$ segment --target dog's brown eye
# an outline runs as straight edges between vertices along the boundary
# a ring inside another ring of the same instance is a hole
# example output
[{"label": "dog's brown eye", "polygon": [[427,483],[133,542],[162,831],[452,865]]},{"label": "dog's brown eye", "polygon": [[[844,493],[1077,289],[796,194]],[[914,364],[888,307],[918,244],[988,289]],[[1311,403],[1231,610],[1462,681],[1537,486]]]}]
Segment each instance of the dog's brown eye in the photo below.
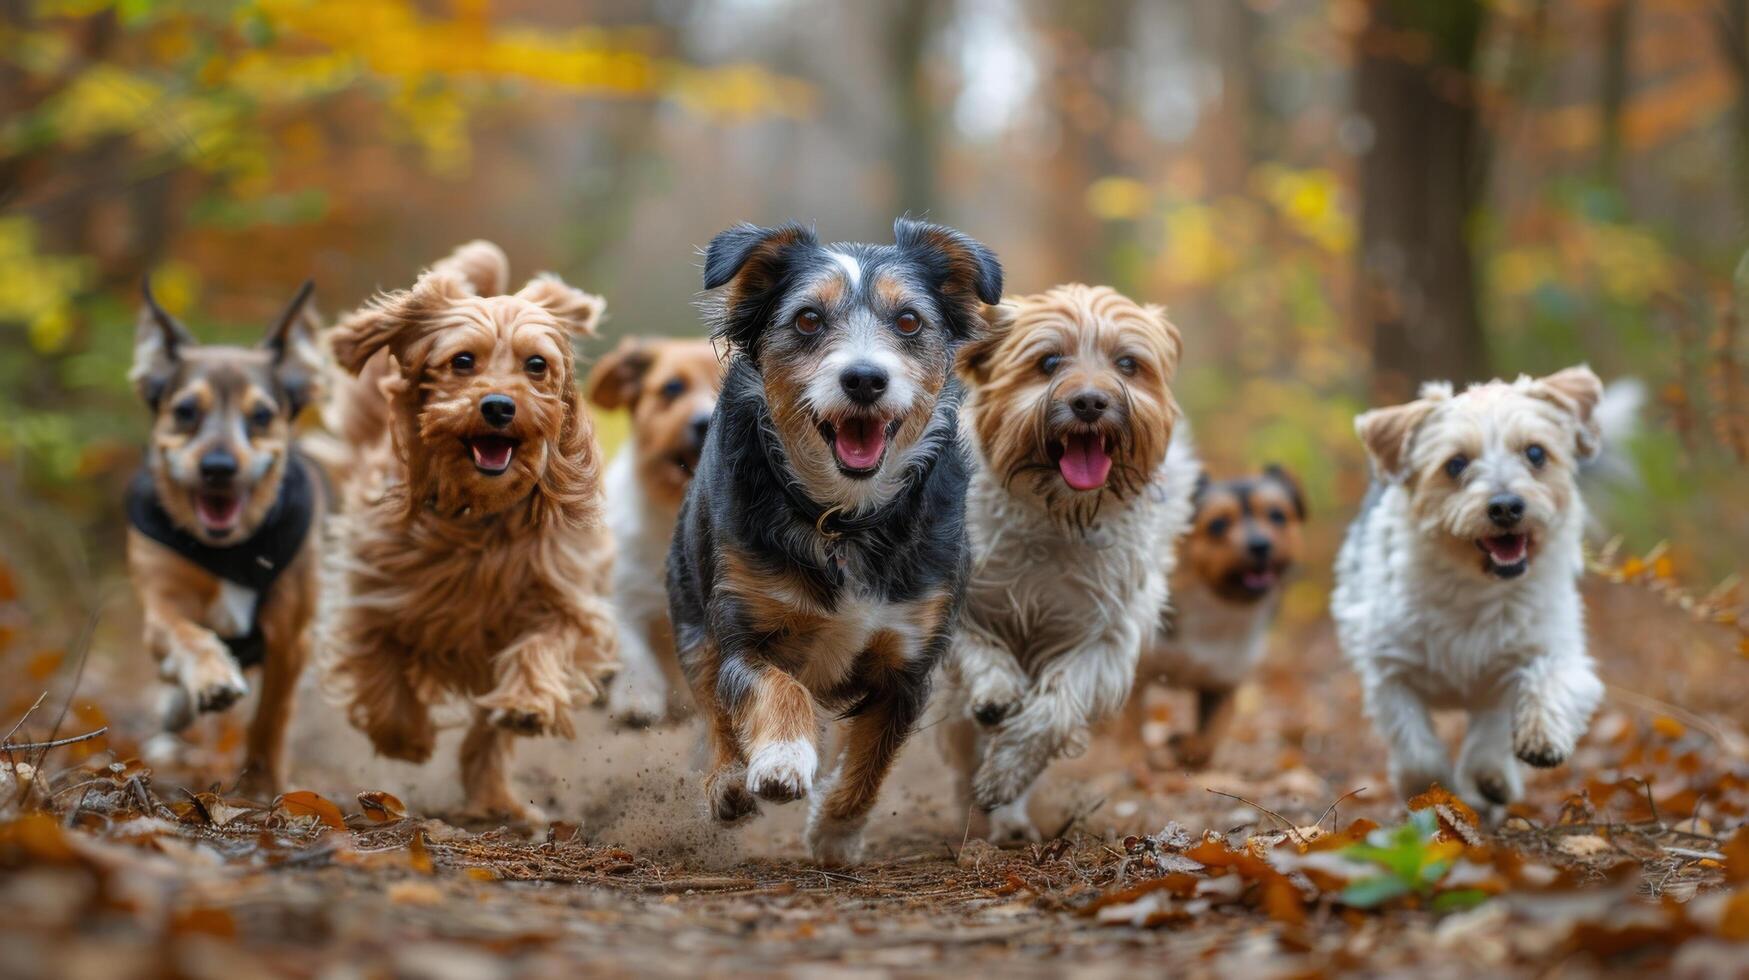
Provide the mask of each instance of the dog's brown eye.
[{"label": "dog's brown eye", "polygon": [[1470,460],[1465,456],[1460,454],[1452,457],[1446,462],[1444,469],[1447,475],[1452,478],[1458,478],[1468,468]]},{"label": "dog's brown eye", "polygon": [[1116,359],[1115,363],[1118,369],[1123,373],[1127,375],[1134,375],[1138,368],[1138,363],[1134,357],[1126,355]]},{"label": "dog's brown eye", "polygon": [[1285,512],[1279,508],[1273,508],[1268,512],[1268,517],[1271,523],[1278,526],[1282,526],[1286,524],[1287,520]]},{"label": "dog's brown eye", "polygon": [[1053,354],[1044,355],[1040,360],[1038,365],[1041,372],[1046,375],[1052,375],[1057,370],[1061,363],[1062,359],[1061,355]]},{"label": "dog's brown eye", "polygon": [[1526,448],[1524,452],[1527,459],[1534,467],[1541,468],[1547,463],[1547,451],[1540,445],[1533,444]]},{"label": "dog's brown eye", "polygon": [[538,377],[545,374],[547,367],[547,362],[545,358],[537,354],[526,359],[525,364],[525,370],[530,374]]},{"label": "dog's brown eye", "polygon": [[822,318],[819,312],[811,309],[807,309],[800,312],[796,317],[794,324],[797,331],[805,335],[814,335],[820,331],[822,324]]},{"label": "dog's brown eye", "polygon": [[458,372],[469,372],[473,370],[475,363],[474,354],[463,352],[453,356],[450,362],[451,368]]},{"label": "dog's brown eye", "polygon": [[921,328],[922,322],[915,312],[905,311],[898,316],[895,324],[898,331],[902,334],[908,336],[915,335]]},{"label": "dog's brown eye", "polygon": [[666,381],[659,390],[660,396],[666,401],[671,402],[683,394],[687,388],[684,380],[680,378],[673,378]]},{"label": "dog's brown eye", "polygon": [[264,430],[272,424],[275,414],[271,407],[264,405],[258,405],[250,412],[249,421],[252,426],[259,430]]},{"label": "dog's brown eye", "polygon": [[1230,529],[1230,522],[1228,518],[1223,517],[1212,520],[1207,527],[1207,531],[1210,537],[1215,538],[1220,538],[1225,536]]},{"label": "dog's brown eye", "polygon": [[172,418],[179,426],[191,426],[198,420],[200,413],[199,405],[193,398],[176,403],[172,408]]}]

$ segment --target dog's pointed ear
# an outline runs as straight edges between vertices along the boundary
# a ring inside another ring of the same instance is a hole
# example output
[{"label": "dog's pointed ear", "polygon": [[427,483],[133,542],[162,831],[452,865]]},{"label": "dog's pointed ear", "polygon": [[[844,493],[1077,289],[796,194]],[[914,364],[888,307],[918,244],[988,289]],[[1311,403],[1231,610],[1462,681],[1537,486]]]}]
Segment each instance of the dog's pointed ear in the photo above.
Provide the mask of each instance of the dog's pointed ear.
[{"label": "dog's pointed ear", "polygon": [[555,275],[544,273],[529,281],[515,296],[541,307],[550,314],[573,336],[594,336],[606,306],[604,298],[568,285]]},{"label": "dog's pointed ear", "polygon": [[1572,415],[1575,421],[1575,450],[1579,459],[1594,459],[1601,450],[1602,434],[1595,412],[1603,397],[1603,386],[1599,377],[1587,366],[1582,365],[1565,369],[1537,380],[1530,389],[1537,396],[1554,404]]},{"label": "dog's pointed ear", "polygon": [[931,287],[945,293],[961,310],[949,310],[950,325],[962,340],[975,336],[977,328],[975,305],[1000,303],[1003,281],[1002,268],[994,253],[981,243],[952,228],[914,219],[907,215],[896,220],[893,228],[896,245],[916,259],[925,271]]},{"label": "dog's pointed ear", "polygon": [[968,384],[975,386],[987,383],[991,375],[991,361],[1000,345],[1011,335],[1018,313],[1018,307],[1012,303],[986,304],[982,310],[983,327],[973,339],[960,347],[956,355],[956,370]]},{"label": "dog's pointed ear", "polygon": [[1265,477],[1275,482],[1288,494],[1297,518],[1303,522],[1307,516],[1307,509],[1301,484],[1291,472],[1278,463],[1270,462],[1262,469]]},{"label": "dog's pointed ear", "polygon": [[289,416],[294,419],[315,396],[322,372],[322,357],[316,339],[316,314],[309,304],[314,288],[313,280],[306,280],[262,341],[259,347],[270,352],[275,376],[287,396]]},{"label": "dog's pointed ear", "polygon": [[481,238],[459,245],[446,257],[433,264],[432,269],[455,273],[467,283],[477,295],[487,297],[503,295],[509,288],[509,261],[504,251],[494,243]]},{"label": "dog's pointed ear", "polygon": [[470,283],[458,272],[434,267],[421,275],[411,289],[380,293],[364,306],[344,316],[328,336],[330,350],[339,366],[352,373],[357,374],[378,350],[398,347],[419,334],[420,327],[432,316],[459,301],[476,296]]},{"label": "dog's pointed ear", "polygon": [[1400,405],[1366,411],[1355,419],[1355,429],[1371,458],[1377,475],[1380,479],[1394,481],[1402,478],[1417,429],[1442,399],[1436,396],[1422,398]]},{"label": "dog's pointed ear", "polygon": [[198,345],[193,336],[184,326],[160,306],[152,292],[149,277],[142,280],[143,305],[136,323],[133,365],[129,372],[129,379],[142,399],[155,411],[166,388],[175,374],[184,349]]},{"label": "dog's pointed ear", "polygon": [[752,356],[756,356],[757,341],[771,315],[781,287],[796,258],[818,248],[818,241],[813,231],[795,222],[769,228],[742,223],[717,234],[706,248],[702,283],[707,291],[729,286],[723,297],[705,304],[714,322],[713,336]]},{"label": "dog's pointed ear", "polygon": [[616,349],[602,357],[594,366],[584,384],[585,397],[594,405],[609,410],[631,407],[635,404],[645,375],[654,362],[654,353],[637,339],[629,337],[624,339]]}]

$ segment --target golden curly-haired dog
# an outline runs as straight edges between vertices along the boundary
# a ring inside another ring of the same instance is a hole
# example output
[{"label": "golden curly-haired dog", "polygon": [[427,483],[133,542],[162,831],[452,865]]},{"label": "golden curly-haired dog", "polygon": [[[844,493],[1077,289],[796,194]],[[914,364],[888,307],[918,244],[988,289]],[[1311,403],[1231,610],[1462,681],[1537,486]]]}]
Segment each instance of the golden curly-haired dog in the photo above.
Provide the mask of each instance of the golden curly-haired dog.
[{"label": "golden curly-haired dog", "polygon": [[593,333],[603,300],[544,275],[506,296],[508,265],[493,244],[473,241],[424,273],[412,288],[380,295],[342,320],[329,336],[336,362],[359,377],[339,394],[334,428],[349,440],[354,454],[339,545],[339,594],[325,654],[331,675],[349,700],[348,716],[384,756],[418,762],[429,759],[436,738],[430,707],[455,695],[470,701],[473,718],[460,750],[461,776],[469,813],[539,821],[539,810],[513,797],[506,766],[516,735],[574,734],[569,712],[577,698],[594,699],[600,675],[614,662],[618,640],[606,596],[613,552],[602,518],[598,446],[575,384],[572,338]]}]

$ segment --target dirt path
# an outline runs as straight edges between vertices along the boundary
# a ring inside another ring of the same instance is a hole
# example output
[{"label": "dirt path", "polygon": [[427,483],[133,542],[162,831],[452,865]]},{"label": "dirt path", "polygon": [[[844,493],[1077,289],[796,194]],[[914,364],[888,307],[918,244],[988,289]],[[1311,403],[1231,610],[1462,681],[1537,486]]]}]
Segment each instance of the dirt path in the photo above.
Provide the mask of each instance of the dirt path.
[{"label": "dirt path", "polygon": [[[451,731],[427,768],[383,762],[313,690],[296,721],[294,783],[342,805],[349,830],[274,812],[243,813],[218,826],[177,788],[207,786],[235,733],[214,721],[187,768],[161,766],[138,791],[120,773],[58,800],[53,823],[14,822],[0,832],[0,973],[10,976],[142,976],[161,965],[188,976],[321,975],[345,963],[366,974],[443,977],[639,972],[680,976],[911,970],[942,974],[997,967],[1012,976],[1121,973],[1166,966],[1219,976],[1314,972],[1364,964],[1368,969],[1520,972],[1702,966],[1728,954],[1729,914],[1711,910],[1734,863],[1704,858],[1743,821],[1749,793],[1744,733],[1749,667],[1709,634],[1635,589],[1600,584],[1590,592],[1595,634],[1612,697],[1572,766],[1533,777],[1528,801],[1497,835],[1475,830],[1465,861],[1493,863],[1498,899],[1474,911],[1445,917],[1399,904],[1364,913],[1324,894],[1317,870],[1295,872],[1292,909],[1277,905],[1279,874],[1242,856],[1289,850],[1360,818],[1397,824],[1405,811],[1384,789],[1382,752],[1359,712],[1358,691],[1320,619],[1289,626],[1241,703],[1234,739],[1205,774],[1150,770],[1136,738],[1109,734],[1052,770],[1033,811],[1042,827],[1067,827],[1067,842],[1004,851],[968,842],[930,731],[918,733],[881,798],[865,867],[826,872],[801,862],[801,806],[775,808],[739,831],[716,830],[702,815],[691,728],[615,733],[595,711],[581,716],[577,740],[526,742],[518,752],[519,787],[561,824],[533,837],[443,823],[458,803]],[[373,824],[354,801],[361,790],[390,792],[413,816]],[[1514,905],[1515,891],[1540,887],[1518,864],[1548,869],[1568,891],[1534,905]],[[130,696],[111,710],[120,755],[144,724]],[[1188,706],[1166,697],[1147,736],[1154,742]],[[127,692],[125,668],[98,669],[90,682]],[[1633,775],[1651,778],[1649,795],[1614,788]],[[1653,924],[1617,921],[1622,911],[1663,917]],[[1553,927],[1534,909],[1570,909]],[[1675,912],[1634,896],[1670,895]]]}]

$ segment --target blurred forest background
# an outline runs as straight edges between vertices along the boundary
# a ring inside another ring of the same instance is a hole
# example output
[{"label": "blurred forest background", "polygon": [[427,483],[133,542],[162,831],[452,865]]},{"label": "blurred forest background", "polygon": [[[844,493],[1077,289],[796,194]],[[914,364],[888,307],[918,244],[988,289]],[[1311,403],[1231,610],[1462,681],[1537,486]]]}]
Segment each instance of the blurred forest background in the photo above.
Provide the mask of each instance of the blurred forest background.
[{"label": "blurred forest background", "polygon": [[[1280,460],[1304,475],[1325,557],[1367,478],[1350,419],[1363,405],[1405,396],[1419,378],[1543,372],[1586,359],[1606,377],[1638,376],[1650,391],[1631,479],[1610,487],[1604,522],[1636,554],[1668,539],[1679,573],[1701,585],[1734,571],[1749,540],[1749,415],[1739,266],[1749,215],[1749,0],[831,0],[186,0],[0,0],[0,539],[30,598],[84,614],[119,592],[120,494],[147,423],[125,384],[140,276],[205,338],[252,341],[302,278],[314,276],[323,312],[345,310],[473,236],[503,243],[519,276],[549,268],[609,299],[610,321],[586,357],[626,334],[696,334],[697,247],[733,221],[813,220],[827,238],[886,240],[896,213],[925,213],[992,244],[1020,293],[1068,279],[1098,280],[1169,306],[1188,343],[1178,389],[1215,471]],[[1295,602],[1306,613],[1322,604],[1316,567]]]}]

